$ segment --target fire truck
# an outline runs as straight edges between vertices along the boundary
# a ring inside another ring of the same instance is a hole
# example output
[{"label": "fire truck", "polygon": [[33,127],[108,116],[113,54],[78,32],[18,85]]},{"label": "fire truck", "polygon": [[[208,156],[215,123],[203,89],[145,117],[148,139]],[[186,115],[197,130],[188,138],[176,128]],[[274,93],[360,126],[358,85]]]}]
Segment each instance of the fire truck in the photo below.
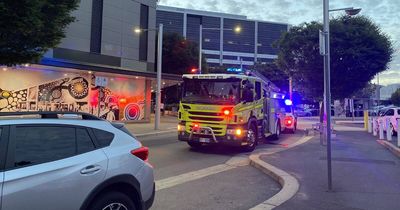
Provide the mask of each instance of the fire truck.
[{"label": "fire truck", "polygon": [[210,144],[220,144],[238,146],[247,152],[253,151],[261,140],[270,139],[278,139],[284,127],[293,127],[295,123],[294,117],[288,118],[285,113],[285,108],[280,107],[285,98],[284,94],[280,93],[277,87],[267,80],[257,76],[253,76],[234,74],[189,74],[183,76],[183,86],[182,97],[180,102],[178,116],[179,120],[178,129],[178,139],[181,141],[186,141],[190,146],[195,148]]}]

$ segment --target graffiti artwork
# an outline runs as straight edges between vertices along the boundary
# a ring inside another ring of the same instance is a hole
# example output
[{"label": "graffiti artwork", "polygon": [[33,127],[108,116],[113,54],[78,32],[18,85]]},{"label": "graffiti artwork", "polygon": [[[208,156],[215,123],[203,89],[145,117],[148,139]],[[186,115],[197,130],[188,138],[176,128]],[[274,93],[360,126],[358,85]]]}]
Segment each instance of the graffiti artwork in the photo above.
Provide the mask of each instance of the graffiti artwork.
[{"label": "graffiti artwork", "polygon": [[[10,71],[0,77],[0,112],[17,111],[79,111],[91,113],[111,121],[118,120],[140,120],[144,119],[145,107],[145,88],[145,80],[136,79],[132,79],[121,77],[110,78],[107,87],[102,87],[100,92],[99,87],[95,86],[95,74],[69,73],[54,71],[19,71]],[[12,83],[13,78],[19,78],[19,83]]]}]

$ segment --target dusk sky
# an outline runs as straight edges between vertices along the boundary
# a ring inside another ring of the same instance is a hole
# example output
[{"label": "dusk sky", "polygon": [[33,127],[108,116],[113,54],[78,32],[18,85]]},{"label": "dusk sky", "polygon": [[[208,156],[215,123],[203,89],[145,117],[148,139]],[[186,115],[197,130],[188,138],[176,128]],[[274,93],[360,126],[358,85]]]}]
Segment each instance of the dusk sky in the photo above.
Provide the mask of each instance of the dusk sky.
[{"label": "dusk sky", "polygon": [[[245,0],[197,0],[193,1],[189,0],[160,0],[160,5],[179,7],[193,9],[246,15],[250,19],[256,19],[268,21],[285,22],[293,25],[297,25],[303,22],[318,21],[322,21],[322,0]],[[383,32],[387,33],[393,41],[396,52],[388,70],[380,74],[380,78],[381,84],[385,84],[400,83],[400,0],[330,0],[330,9],[338,8],[351,7],[362,8],[361,14],[369,17],[382,28]],[[330,15],[340,15],[344,12],[335,12]]]}]

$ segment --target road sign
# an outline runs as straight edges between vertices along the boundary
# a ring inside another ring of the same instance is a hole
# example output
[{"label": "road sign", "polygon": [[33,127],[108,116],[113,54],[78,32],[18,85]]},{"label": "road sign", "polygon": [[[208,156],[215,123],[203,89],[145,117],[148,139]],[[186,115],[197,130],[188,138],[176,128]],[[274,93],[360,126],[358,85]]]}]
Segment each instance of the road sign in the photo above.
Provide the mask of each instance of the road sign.
[{"label": "road sign", "polygon": [[108,78],[104,77],[96,76],[95,81],[95,86],[103,87],[107,86],[108,82]]}]

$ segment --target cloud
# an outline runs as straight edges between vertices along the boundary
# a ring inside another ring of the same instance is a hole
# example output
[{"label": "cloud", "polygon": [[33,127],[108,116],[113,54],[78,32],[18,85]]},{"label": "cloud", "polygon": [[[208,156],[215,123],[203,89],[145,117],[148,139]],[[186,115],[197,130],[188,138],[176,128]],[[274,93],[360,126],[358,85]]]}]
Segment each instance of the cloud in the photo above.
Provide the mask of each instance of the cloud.
[{"label": "cloud", "polygon": [[[195,9],[244,15],[251,19],[258,19],[267,21],[284,22],[288,23],[292,25],[297,25],[304,22],[317,21],[322,21],[322,0],[293,1],[291,0],[250,0],[245,1],[241,0],[197,0],[193,1],[185,0],[161,0],[159,4],[163,5]],[[389,35],[393,41],[396,52],[390,65],[390,70],[400,72],[400,27],[397,25],[400,20],[400,4],[399,0],[354,0],[350,1],[338,0],[330,0],[330,8],[342,8],[349,7],[362,8],[361,14],[368,16],[381,27],[383,32]],[[400,83],[400,77],[383,79],[386,81]],[[343,12],[335,12],[330,15],[333,16],[343,14]]]}]

